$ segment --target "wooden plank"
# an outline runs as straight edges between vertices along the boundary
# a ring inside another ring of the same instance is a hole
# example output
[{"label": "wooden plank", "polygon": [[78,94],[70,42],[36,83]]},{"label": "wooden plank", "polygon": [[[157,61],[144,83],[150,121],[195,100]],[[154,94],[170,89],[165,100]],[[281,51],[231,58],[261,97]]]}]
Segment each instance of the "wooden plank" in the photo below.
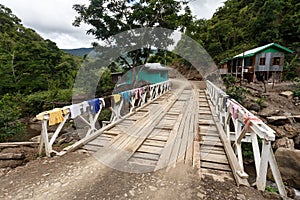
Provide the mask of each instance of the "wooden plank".
[{"label": "wooden plank", "polygon": [[154,139],[152,140],[162,141],[166,142],[168,140],[168,136],[158,135],[154,135],[156,136],[151,136],[147,138],[150,139]]},{"label": "wooden plank", "polygon": [[174,143],[177,132],[178,129],[180,125],[182,120],[183,114],[180,114],[178,118],[176,124],[175,122],[174,129],[170,132],[170,136],[166,143],[165,148],[163,150],[155,168],[155,172],[156,171],[162,168],[167,166],[169,162],[170,156],[171,155]]},{"label": "wooden plank", "polygon": [[217,163],[228,164],[228,161],[226,155],[220,155],[212,154],[202,153],[200,150],[200,157],[201,161],[212,162]]},{"label": "wooden plank", "polygon": [[[187,146],[187,148],[185,160],[185,164],[191,165],[192,167],[193,163],[193,144],[194,138],[196,138],[198,134],[197,131],[197,126],[198,128],[197,121],[198,121],[196,116],[197,114],[196,109],[197,103],[195,100],[192,110],[192,118],[190,124],[190,129],[188,141]],[[195,98],[197,99],[197,95]]]},{"label": "wooden plank", "polygon": [[0,152],[0,160],[18,160],[26,158],[24,157],[26,156],[22,153],[4,153]]},{"label": "wooden plank", "polygon": [[200,141],[201,147],[202,145],[209,146],[214,146],[223,147],[223,143],[222,142],[212,141]]},{"label": "wooden plank", "polygon": [[201,150],[203,150],[208,151],[206,150],[220,151],[224,152],[224,150],[223,146],[211,146],[201,145]]},{"label": "wooden plank", "polygon": [[37,145],[40,143],[38,142],[9,142],[5,143],[0,143],[0,147],[2,148],[3,147],[10,147],[25,146]]},{"label": "wooden plank", "polygon": [[189,128],[189,124],[191,113],[189,112],[190,110],[190,104],[188,104],[186,111],[183,115],[183,118],[181,122],[175,138],[175,139],[172,151],[170,155],[168,166],[172,165],[171,164],[175,165],[177,160],[179,156],[181,156],[182,152],[180,152],[180,148],[183,144],[183,137],[186,133],[187,135],[188,128],[186,128],[186,126],[187,124]]},{"label": "wooden plank", "polygon": [[234,181],[234,179],[232,173],[232,172],[223,171],[212,169],[203,168],[202,167],[201,172],[204,176],[207,175],[211,176],[214,180],[219,181],[226,181],[230,180]]},{"label": "wooden plank", "polygon": [[134,153],[132,157],[137,158],[141,158],[151,160],[158,161],[159,157],[159,156],[158,154],[154,154],[142,152],[137,151],[137,152]]},{"label": "wooden plank", "polygon": [[193,150],[194,148],[193,155],[193,167],[195,167],[199,169],[200,169],[201,165],[200,156],[200,145],[198,141],[194,141],[193,144]]},{"label": "wooden plank", "polygon": [[186,153],[188,146],[188,139],[190,134],[192,135],[193,133],[191,129],[192,129],[191,123],[193,123],[192,116],[194,114],[190,113],[193,111],[188,111],[187,110],[188,114],[185,126],[186,126],[184,130],[181,139],[181,143],[178,152],[178,156],[177,156],[180,162],[185,160]]},{"label": "wooden plank", "polygon": [[222,164],[209,162],[203,161],[201,163],[201,168],[205,168],[218,170],[231,172],[231,169],[229,165],[227,164]]},{"label": "wooden plank", "polygon": [[198,125],[213,125],[216,123],[212,120],[209,120],[199,119],[198,123],[200,124]]},{"label": "wooden plank", "polygon": [[133,157],[129,159],[130,164],[131,163],[134,163],[140,165],[155,166],[156,166],[157,161],[149,160],[141,158],[137,158]]},{"label": "wooden plank", "polygon": [[201,141],[203,141],[207,142],[208,141],[221,142],[220,138],[219,137],[215,137],[208,135],[204,135],[206,136],[201,136]]},{"label": "wooden plank", "polygon": [[162,150],[162,148],[160,147],[155,146],[151,146],[145,145],[144,144],[136,151],[142,152],[156,154],[161,154]]},{"label": "wooden plank", "polygon": [[216,126],[201,126],[200,124],[199,129],[201,131],[214,131],[218,133]]},{"label": "wooden plank", "polygon": [[220,151],[209,149],[200,149],[201,154],[202,153],[213,154],[221,155],[225,155],[225,151],[223,150],[224,151]]},{"label": "wooden plank", "polygon": [[144,144],[149,146],[153,146],[164,147],[165,146],[165,142],[163,141],[148,139],[146,139],[143,144],[144,146]]},{"label": "wooden plank", "polygon": [[103,134],[107,135],[111,135],[114,136],[118,135],[122,133],[121,131],[117,131],[107,130],[109,131],[104,131]]}]

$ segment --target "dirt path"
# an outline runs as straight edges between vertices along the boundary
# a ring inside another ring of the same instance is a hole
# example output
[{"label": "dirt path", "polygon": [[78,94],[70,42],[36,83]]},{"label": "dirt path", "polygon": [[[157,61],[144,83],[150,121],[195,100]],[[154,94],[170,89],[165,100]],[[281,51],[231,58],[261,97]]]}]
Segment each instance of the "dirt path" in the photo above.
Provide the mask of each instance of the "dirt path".
[{"label": "dirt path", "polygon": [[201,180],[199,173],[196,169],[185,165],[181,165],[169,170],[168,172],[164,169],[157,172],[141,174],[127,173],[121,172],[104,166],[90,155],[80,150],[61,157],[47,158],[43,158],[30,162],[25,166],[14,169],[0,179],[0,199],[84,199],[226,199],[276,199],[276,196],[266,193],[262,193],[252,188],[242,187],[237,188],[234,182],[228,180],[224,182],[216,182],[211,177],[207,177]]}]

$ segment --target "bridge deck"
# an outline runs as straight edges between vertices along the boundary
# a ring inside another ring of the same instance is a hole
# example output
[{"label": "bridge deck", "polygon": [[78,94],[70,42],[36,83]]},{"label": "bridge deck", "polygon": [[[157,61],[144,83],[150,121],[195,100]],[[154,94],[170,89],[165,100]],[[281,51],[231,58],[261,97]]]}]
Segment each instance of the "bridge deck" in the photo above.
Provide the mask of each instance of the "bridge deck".
[{"label": "bridge deck", "polygon": [[203,174],[217,175],[221,173],[227,177],[232,178],[231,170],[221,141],[216,127],[205,91],[198,88],[186,87],[186,88],[168,92],[144,107],[140,109],[132,115],[113,127],[82,147],[90,152],[103,163],[111,167],[133,172],[144,170],[149,171],[158,170],[162,168],[175,166],[179,162],[180,162],[200,168]]}]

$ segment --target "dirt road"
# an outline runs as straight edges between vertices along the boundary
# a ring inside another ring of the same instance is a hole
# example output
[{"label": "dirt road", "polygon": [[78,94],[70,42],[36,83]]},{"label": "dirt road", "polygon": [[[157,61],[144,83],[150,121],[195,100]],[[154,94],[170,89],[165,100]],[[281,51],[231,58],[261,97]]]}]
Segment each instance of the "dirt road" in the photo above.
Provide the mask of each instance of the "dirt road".
[{"label": "dirt road", "polygon": [[184,165],[178,165],[168,171],[164,169],[151,173],[138,174],[121,172],[104,166],[100,162],[81,150],[60,157],[48,158],[41,158],[30,162],[25,166],[14,169],[0,179],[0,199],[80,199],[279,199],[278,197],[267,193],[262,193],[252,188],[244,187],[236,187],[234,182],[228,180],[224,182],[214,181],[212,177],[206,177],[201,180],[198,170],[190,166]]}]

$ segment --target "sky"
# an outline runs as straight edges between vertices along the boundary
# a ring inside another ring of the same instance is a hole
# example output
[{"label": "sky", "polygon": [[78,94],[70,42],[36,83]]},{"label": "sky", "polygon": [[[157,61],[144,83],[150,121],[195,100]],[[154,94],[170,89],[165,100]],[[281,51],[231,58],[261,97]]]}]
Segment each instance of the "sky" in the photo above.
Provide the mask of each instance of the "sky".
[{"label": "sky", "polygon": [[[49,39],[55,42],[60,49],[68,49],[86,47],[90,47],[94,39],[92,35],[86,35],[86,30],[90,29],[87,25],[83,24],[79,27],[71,26],[77,14],[71,7],[75,4],[88,4],[89,0],[15,0],[1,0],[0,3],[10,8],[15,15],[22,20],[22,24],[33,29],[45,39]],[[223,5],[224,0],[191,0],[190,7],[193,13],[198,18],[203,18],[210,19],[217,8]]]}]

